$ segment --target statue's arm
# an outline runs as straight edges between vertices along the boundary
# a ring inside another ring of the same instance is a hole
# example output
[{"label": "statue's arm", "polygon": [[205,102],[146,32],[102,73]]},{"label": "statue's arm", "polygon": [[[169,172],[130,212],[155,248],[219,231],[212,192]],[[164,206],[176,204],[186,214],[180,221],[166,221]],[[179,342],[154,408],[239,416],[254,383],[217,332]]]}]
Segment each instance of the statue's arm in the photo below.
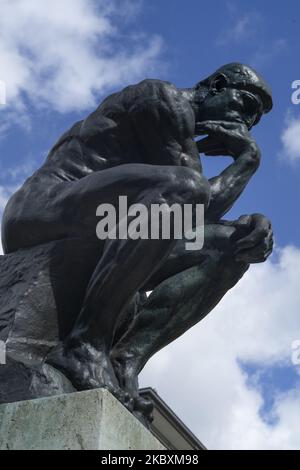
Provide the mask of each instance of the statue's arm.
[{"label": "statue's arm", "polygon": [[151,277],[147,285],[147,290],[152,290],[166,279],[197,265],[199,268],[208,256],[215,256],[217,252],[238,262],[242,262],[247,264],[254,263],[259,263],[265,261],[271,253],[273,248],[273,234],[270,220],[266,217],[260,214],[253,214],[251,215],[244,215],[233,221],[228,221],[222,220],[217,223],[206,223],[204,229],[204,245],[202,249],[194,251],[186,250],[186,239],[177,240],[176,245],[165,262]]},{"label": "statue's arm", "polygon": [[227,213],[241,194],[258,167],[259,161],[258,153],[248,150],[240,155],[235,162],[228,167],[219,175],[210,179],[209,181],[211,185],[211,198],[209,207],[207,211],[207,220],[218,221]]},{"label": "statue's arm", "polygon": [[246,126],[226,123],[210,122],[203,125],[203,133],[209,134],[209,137],[198,143],[198,150],[208,155],[231,155],[235,161],[230,165],[219,175],[210,179],[211,189],[211,197],[210,204],[206,212],[206,220],[212,222],[217,222],[228,212],[245,188],[251,178],[259,167],[260,161],[260,151],[256,143],[247,130]]}]

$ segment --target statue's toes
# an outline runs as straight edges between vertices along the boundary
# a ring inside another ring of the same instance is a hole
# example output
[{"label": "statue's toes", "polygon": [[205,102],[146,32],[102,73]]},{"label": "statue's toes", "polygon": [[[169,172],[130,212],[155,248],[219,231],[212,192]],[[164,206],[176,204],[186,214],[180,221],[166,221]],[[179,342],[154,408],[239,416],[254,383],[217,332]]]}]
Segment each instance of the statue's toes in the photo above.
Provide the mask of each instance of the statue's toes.
[{"label": "statue's toes", "polygon": [[154,409],[153,402],[149,399],[148,399],[139,396],[139,397],[135,399],[134,406],[134,410],[144,415],[148,422],[152,422],[153,418],[153,407]]},{"label": "statue's toes", "polygon": [[47,355],[44,362],[59,370],[61,370],[65,368],[66,364],[66,358],[64,354],[64,348],[62,343],[59,343],[58,345],[51,349],[49,353]]}]

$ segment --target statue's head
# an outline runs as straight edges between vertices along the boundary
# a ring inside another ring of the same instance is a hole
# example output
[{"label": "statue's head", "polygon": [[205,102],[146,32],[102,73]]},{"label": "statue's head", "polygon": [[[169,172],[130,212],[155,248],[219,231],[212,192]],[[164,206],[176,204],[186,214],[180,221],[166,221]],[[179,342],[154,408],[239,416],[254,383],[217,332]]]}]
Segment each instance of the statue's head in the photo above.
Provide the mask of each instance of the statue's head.
[{"label": "statue's head", "polygon": [[195,112],[197,122],[208,120],[221,120],[233,122],[244,122],[249,129],[258,123],[262,115],[269,112],[272,108],[273,104],[271,91],[268,85],[260,75],[250,67],[239,63],[232,63],[223,66],[210,76],[198,83],[195,87],[195,97],[193,105]]}]

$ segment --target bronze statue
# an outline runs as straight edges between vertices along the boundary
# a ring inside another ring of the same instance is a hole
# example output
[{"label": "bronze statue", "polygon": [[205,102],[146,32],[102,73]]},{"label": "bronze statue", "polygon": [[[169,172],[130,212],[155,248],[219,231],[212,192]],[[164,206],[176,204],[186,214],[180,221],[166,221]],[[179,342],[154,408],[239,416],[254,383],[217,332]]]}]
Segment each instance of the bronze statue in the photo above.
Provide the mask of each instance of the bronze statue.
[{"label": "bronze statue", "polygon": [[[150,357],[202,319],[215,307],[227,291],[235,285],[251,264],[264,261],[271,254],[273,242],[270,221],[261,214],[246,215],[232,222],[221,220],[241,194],[260,165],[260,151],[249,131],[272,106],[271,91],[263,79],[250,67],[235,63],[224,66],[192,88],[179,89],[169,82],[147,79],[108,97],[85,120],[78,122],[57,141],[44,163],[9,200],[3,216],[2,237],[5,255],[0,263],[0,272],[6,274],[5,290],[17,282],[12,298],[16,301],[10,308],[0,302],[0,332],[8,345],[8,364],[0,368],[0,402],[105,386],[131,410],[146,417],[151,415],[151,404],[138,395],[138,375]],[[121,239],[100,241],[96,236],[96,210],[100,203],[117,204],[119,195],[126,195],[130,204],[141,202],[147,206],[163,202],[169,204],[205,204],[205,240],[203,250],[187,251],[183,240],[141,240]],[[211,156],[231,156],[233,161],[221,174],[209,180],[203,175],[199,153]],[[26,289],[29,273],[34,273],[30,294]],[[11,391],[12,384],[17,382],[19,393]],[[23,385],[14,376],[25,376]],[[41,268],[33,268],[32,258]],[[16,269],[20,277],[15,281]],[[153,291],[147,299],[146,291]],[[198,136],[208,136],[197,141]]]}]

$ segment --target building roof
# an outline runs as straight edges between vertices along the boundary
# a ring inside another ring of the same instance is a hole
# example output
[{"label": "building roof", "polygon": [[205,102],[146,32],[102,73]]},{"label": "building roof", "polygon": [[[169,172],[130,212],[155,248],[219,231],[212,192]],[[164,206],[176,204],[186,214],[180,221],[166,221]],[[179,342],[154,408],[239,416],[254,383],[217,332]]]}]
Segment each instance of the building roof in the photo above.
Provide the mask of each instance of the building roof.
[{"label": "building roof", "polygon": [[150,426],[150,431],[164,444],[167,449],[174,450],[206,450],[205,446],[200,442],[197,438],[185,425],[181,420],[171,409],[157,393],[154,389],[148,387],[139,390],[140,395],[151,400],[154,406],[153,415],[153,421]]}]

